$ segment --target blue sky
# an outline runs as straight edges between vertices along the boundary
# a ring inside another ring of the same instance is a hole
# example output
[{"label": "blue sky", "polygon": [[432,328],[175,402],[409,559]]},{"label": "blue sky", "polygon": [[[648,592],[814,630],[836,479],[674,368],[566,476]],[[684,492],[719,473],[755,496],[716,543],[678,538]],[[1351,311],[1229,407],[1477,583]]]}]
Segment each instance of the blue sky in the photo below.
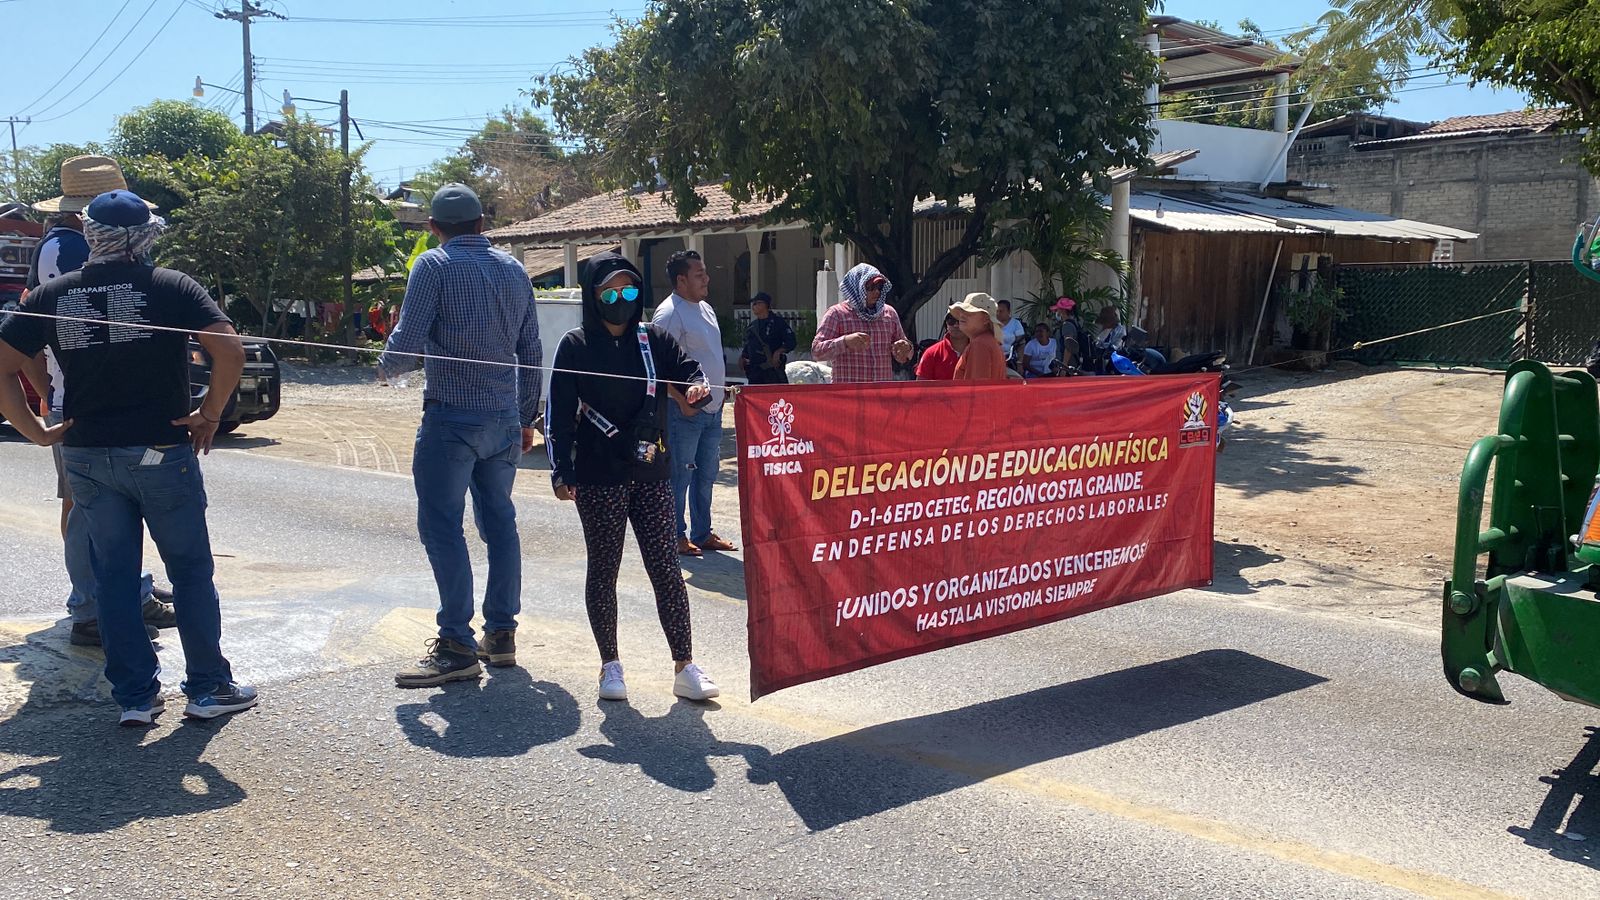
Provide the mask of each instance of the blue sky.
[{"label": "blue sky", "polygon": [[[542,72],[588,46],[608,41],[610,13],[637,14],[643,0],[329,0],[265,0],[265,7],[290,16],[288,21],[258,19],[251,32],[260,75],[255,101],[258,125],[277,115],[284,89],[303,98],[337,100],[340,88],[350,89],[352,114],[374,145],[367,163],[377,179],[388,184],[447,153],[487,114],[518,101],[531,72]],[[238,87],[243,72],[240,26],[211,15],[221,0],[0,0],[0,35],[5,35],[7,79],[0,91],[0,116],[32,116],[33,123],[18,128],[21,145],[103,140],[116,115],[157,98],[189,99],[196,75],[215,85]],[[1431,79],[1418,82],[1387,111],[1418,120],[1519,108],[1525,101],[1518,95]],[[1232,0],[1173,0],[1163,12],[1189,19],[1216,19],[1228,27],[1247,14],[1272,35],[1312,22],[1326,9],[1326,0],[1284,0],[1263,12],[1261,4]],[[209,87],[203,103],[216,104],[242,122],[240,97]],[[298,102],[300,112],[331,122],[337,111],[311,102]],[[104,36],[85,57],[85,50],[104,30]],[[405,18],[435,21],[400,25]],[[0,129],[0,145],[10,136]]]}]

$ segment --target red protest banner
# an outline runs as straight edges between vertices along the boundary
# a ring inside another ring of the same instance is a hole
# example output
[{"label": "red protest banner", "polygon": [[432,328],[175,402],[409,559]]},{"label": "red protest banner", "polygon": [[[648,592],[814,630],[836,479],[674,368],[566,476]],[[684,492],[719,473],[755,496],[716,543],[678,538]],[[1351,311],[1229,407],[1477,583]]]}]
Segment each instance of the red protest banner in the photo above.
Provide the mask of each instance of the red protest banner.
[{"label": "red protest banner", "polygon": [[737,396],[736,417],[753,698],[793,685],[1211,582],[1216,419],[1218,375],[1078,378],[976,386],[944,383],[748,387]]}]

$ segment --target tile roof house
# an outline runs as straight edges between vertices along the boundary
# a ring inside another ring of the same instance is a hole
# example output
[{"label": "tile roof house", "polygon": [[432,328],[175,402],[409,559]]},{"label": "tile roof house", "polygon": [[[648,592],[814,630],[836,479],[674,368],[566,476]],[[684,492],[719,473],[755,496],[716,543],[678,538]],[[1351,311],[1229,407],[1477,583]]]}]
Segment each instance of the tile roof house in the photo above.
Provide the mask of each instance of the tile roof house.
[{"label": "tile roof house", "polygon": [[[1108,171],[1111,222],[1106,244],[1130,262],[1135,272],[1134,320],[1173,345],[1238,352],[1248,343],[1266,283],[1278,269],[1274,255],[1283,253],[1286,272],[1290,255],[1316,252],[1359,261],[1426,260],[1440,241],[1471,240],[1471,232],[1270,195],[1259,187],[1283,182],[1291,133],[1286,91],[1276,111],[1274,131],[1158,119],[1149,169]],[[853,246],[823,243],[807,223],[784,216],[779,198],[737,204],[721,186],[710,183],[698,189],[707,206],[689,220],[680,220],[670,203],[655,190],[616,191],[486,232],[495,243],[520,251],[561,245],[565,284],[576,284],[581,242],[613,242],[645,272],[647,302],[671,292],[663,271],[666,257],[682,247],[700,250],[712,275],[711,302],[727,317],[756,291],[769,292],[780,310],[820,310],[836,299],[835,278],[860,258]],[[1156,106],[1162,93],[1223,85],[1283,84],[1299,63],[1269,46],[1170,17],[1154,17],[1144,40],[1162,59],[1164,80],[1149,85],[1146,98]],[[974,258],[951,276],[908,325],[917,336],[937,333],[948,304],[974,290],[1016,300],[1047,289],[1031,256],[1018,252],[990,265]],[[921,271],[965,229],[970,208],[963,198],[928,198],[917,204],[912,269]]]},{"label": "tile roof house", "polygon": [[1539,109],[1454,117],[1431,123],[1418,123],[1378,116],[1347,116],[1304,130],[1289,156],[1289,178],[1316,190],[1318,199],[1376,214],[1423,219],[1481,235],[1479,241],[1452,251],[1455,259],[1561,259],[1569,252],[1576,224],[1600,215],[1600,182],[1581,165],[1580,135],[1561,129],[1561,110]]}]

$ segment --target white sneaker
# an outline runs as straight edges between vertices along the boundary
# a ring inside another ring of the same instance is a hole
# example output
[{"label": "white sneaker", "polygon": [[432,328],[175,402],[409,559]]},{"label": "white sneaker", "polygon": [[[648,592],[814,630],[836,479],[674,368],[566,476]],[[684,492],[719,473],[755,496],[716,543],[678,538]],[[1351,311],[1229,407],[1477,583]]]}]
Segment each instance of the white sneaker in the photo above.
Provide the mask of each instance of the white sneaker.
[{"label": "white sneaker", "polygon": [[122,710],[119,719],[119,725],[128,726],[145,726],[152,725],[156,716],[164,710],[165,704],[164,698],[158,694],[145,704],[141,706]]},{"label": "white sneaker", "polygon": [[599,696],[601,700],[622,701],[627,700],[627,689],[624,681],[622,664],[618,661],[611,661],[603,665],[600,677],[599,688]]},{"label": "white sneaker", "polygon": [[720,696],[720,689],[698,665],[689,662],[677,675],[674,684],[674,694],[681,698],[698,701],[711,699]]}]

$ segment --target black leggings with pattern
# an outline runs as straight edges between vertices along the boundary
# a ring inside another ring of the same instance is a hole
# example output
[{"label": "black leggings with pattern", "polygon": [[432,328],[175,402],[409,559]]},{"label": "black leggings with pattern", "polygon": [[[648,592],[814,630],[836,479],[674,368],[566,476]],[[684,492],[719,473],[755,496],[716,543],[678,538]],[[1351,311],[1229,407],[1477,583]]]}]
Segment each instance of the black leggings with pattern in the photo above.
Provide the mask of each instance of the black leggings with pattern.
[{"label": "black leggings with pattern", "polygon": [[588,555],[585,597],[588,615],[603,663],[619,659],[617,636],[618,602],[616,588],[626,529],[630,521],[655,593],[659,617],[675,662],[692,659],[690,615],[687,593],[677,555],[675,513],[670,480],[613,485],[584,485],[577,488],[576,505],[582,524]]}]

